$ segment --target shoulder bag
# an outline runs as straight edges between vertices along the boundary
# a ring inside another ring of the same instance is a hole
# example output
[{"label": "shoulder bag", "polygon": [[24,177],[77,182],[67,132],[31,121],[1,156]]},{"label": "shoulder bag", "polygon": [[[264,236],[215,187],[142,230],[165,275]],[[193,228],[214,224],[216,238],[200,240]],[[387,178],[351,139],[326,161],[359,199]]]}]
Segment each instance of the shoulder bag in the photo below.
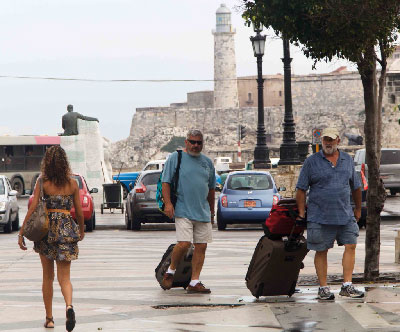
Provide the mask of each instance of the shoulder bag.
[{"label": "shoulder bag", "polygon": [[40,187],[40,195],[38,204],[28,220],[26,222],[23,232],[23,236],[24,236],[31,241],[37,242],[44,238],[48,234],[49,228],[49,220],[43,193],[43,181],[41,176],[38,180],[38,183]]}]

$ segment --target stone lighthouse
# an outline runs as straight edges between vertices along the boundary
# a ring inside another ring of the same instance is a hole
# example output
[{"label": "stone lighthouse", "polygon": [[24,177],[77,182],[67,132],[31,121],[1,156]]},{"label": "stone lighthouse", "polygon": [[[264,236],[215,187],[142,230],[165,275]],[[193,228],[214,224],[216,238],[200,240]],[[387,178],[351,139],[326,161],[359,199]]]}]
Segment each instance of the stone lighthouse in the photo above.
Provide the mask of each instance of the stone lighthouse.
[{"label": "stone lighthouse", "polygon": [[236,32],[231,25],[231,11],[227,8],[225,4],[221,4],[221,5],[216,12],[216,30],[213,30],[214,40],[214,108],[237,108],[239,104],[238,101],[238,92],[237,85],[235,53],[234,36]]}]

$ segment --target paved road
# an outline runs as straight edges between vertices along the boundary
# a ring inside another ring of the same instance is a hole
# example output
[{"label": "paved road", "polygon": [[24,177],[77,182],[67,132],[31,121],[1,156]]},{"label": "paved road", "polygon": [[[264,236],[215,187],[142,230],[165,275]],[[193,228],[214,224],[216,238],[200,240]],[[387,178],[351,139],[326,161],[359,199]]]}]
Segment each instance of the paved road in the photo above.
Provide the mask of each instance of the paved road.
[{"label": "paved road", "polygon": [[[183,289],[164,291],[160,289],[154,277],[154,270],[167,246],[175,240],[173,225],[144,225],[142,231],[137,232],[124,230],[123,216],[119,211],[102,215],[97,211],[98,230],[88,234],[80,246],[80,258],[72,265],[72,277],[74,288],[74,301],[78,322],[76,331],[233,331],[400,331],[400,291],[396,285],[375,285],[367,289],[366,300],[353,300],[337,298],[335,303],[319,303],[316,299],[317,286],[301,286],[300,291],[291,298],[283,297],[262,298],[257,300],[251,296],[244,283],[244,277],[255,246],[262,233],[261,228],[235,228],[225,231],[213,231],[214,241],[209,247],[201,280],[212,289],[211,295],[200,295],[186,294]],[[31,249],[24,253],[18,249],[16,234],[0,234],[0,249],[2,253],[0,260],[0,331],[43,331],[44,313],[41,297],[41,269],[38,256]],[[400,271],[400,267],[394,264],[394,242],[395,230],[400,228],[400,219],[393,215],[400,198],[389,197],[386,207],[394,207],[391,216],[385,217],[382,227],[381,271]],[[57,331],[64,331],[64,306],[59,287],[55,282],[54,313]],[[339,273],[342,248],[335,248],[330,252],[329,259],[337,262],[330,264],[330,273]],[[362,272],[365,233],[362,229],[357,254],[356,272]],[[314,275],[312,253],[305,258],[306,267],[301,271],[301,276]],[[22,210],[21,217],[26,214],[26,199],[21,199]],[[334,285],[333,290],[338,293],[340,285]]]}]

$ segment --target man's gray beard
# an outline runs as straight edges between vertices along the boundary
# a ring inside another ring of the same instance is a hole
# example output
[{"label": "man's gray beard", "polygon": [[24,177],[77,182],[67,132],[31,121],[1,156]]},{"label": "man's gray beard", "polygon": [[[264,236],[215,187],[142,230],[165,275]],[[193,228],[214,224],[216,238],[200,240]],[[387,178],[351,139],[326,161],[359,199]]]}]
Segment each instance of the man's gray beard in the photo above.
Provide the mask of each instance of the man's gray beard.
[{"label": "man's gray beard", "polygon": [[337,150],[338,149],[337,146],[331,146],[333,147],[329,150],[333,151],[330,153],[328,152],[326,147],[322,146],[323,150],[324,153],[330,155],[334,154]]},{"label": "man's gray beard", "polygon": [[189,150],[187,150],[187,153],[192,156],[196,157],[200,156],[201,152],[193,152]]}]

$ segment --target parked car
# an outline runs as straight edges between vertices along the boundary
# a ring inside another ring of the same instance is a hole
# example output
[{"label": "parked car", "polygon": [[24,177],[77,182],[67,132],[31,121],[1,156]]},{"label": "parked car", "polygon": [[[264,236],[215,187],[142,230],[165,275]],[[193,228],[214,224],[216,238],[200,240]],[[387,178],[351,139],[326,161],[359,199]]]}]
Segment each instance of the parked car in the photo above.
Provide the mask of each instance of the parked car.
[{"label": "parked car", "polygon": [[[76,181],[78,185],[79,189],[79,193],[84,217],[84,221],[86,228],[86,232],[91,232],[95,229],[96,225],[95,209],[94,206],[93,197],[90,195],[93,193],[98,193],[98,188],[93,188],[89,190],[88,186],[83,176],[78,174],[73,174],[72,176]],[[74,220],[76,220],[75,209],[73,206],[71,209],[71,215]],[[33,199],[34,195],[29,198],[28,209]]]},{"label": "parked car", "polygon": [[19,229],[19,208],[17,200],[17,196],[18,192],[12,189],[11,185],[8,179],[5,175],[0,175],[0,225],[2,226],[5,233],[10,233]]},{"label": "parked car", "polygon": [[143,223],[174,222],[170,219],[159,210],[156,200],[157,183],[161,173],[161,170],[151,171],[142,171],[135,182],[126,199],[125,222],[127,229],[140,230],[142,222]]},{"label": "parked car", "polygon": [[[130,184],[134,184],[136,180],[140,173],[140,171],[138,172],[132,172],[120,173],[118,174],[113,176],[113,180],[121,184],[123,191],[123,199],[127,198],[128,194],[130,191]],[[146,164],[142,170],[142,171],[153,170],[162,170],[166,161],[166,159],[162,159],[164,160],[154,160],[150,161]]]},{"label": "parked car", "polygon": [[219,230],[224,230],[228,224],[241,224],[260,223],[264,222],[269,215],[272,205],[277,203],[280,198],[278,190],[272,177],[269,172],[263,171],[236,171],[229,174],[226,180],[222,191],[218,200],[217,213],[217,224]]},{"label": "parked car", "polygon": [[[380,175],[383,181],[385,188],[390,190],[390,195],[396,195],[396,193],[400,192],[400,148],[382,148],[381,152]],[[366,163],[366,153],[365,149],[360,149],[355,152],[354,160],[356,171],[360,173],[362,170],[364,173],[366,178],[368,179],[368,167]]]}]

